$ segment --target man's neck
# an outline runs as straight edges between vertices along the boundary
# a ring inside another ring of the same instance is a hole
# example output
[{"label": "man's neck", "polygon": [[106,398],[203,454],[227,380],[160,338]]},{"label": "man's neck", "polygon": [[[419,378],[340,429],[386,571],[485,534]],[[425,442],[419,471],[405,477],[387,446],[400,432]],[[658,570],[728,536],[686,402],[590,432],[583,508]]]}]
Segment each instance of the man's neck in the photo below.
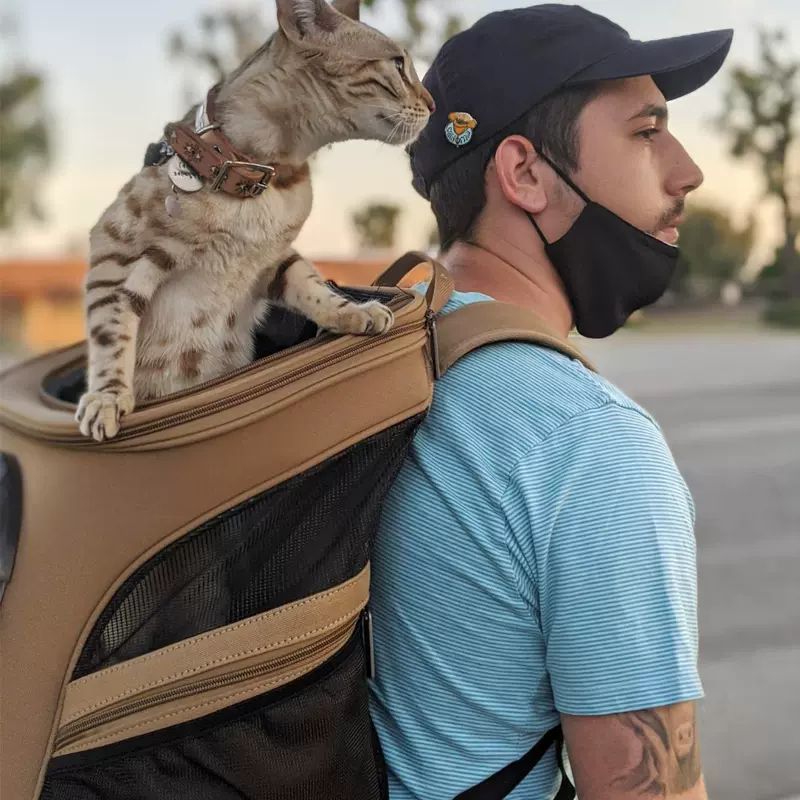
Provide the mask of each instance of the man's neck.
[{"label": "man's neck", "polygon": [[573,315],[563,284],[551,263],[544,253],[532,254],[523,252],[507,240],[499,239],[488,245],[479,240],[476,244],[456,243],[440,258],[451,273],[458,291],[483,293],[499,301],[521,306],[534,312],[558,334],[566,339],[573,325]]}]

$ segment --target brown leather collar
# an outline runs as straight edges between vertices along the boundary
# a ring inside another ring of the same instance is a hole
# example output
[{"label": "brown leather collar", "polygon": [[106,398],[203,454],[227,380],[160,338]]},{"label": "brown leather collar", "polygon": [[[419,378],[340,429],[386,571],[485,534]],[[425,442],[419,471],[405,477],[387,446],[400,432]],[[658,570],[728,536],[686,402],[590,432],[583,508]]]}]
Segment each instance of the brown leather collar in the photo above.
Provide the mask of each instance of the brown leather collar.
[{"label": "brown leather collar", "polygon": [[211,181],[210,191],[221,191],[241,199],[256,197],[269,187],[271,180],[276,177],[283,183],[291,183],[298,169],[292,165],[260,164],[252,161],[248,156],[237,150],[226,136],[222,133],[220,124],[216,120],[216,95],[219,89],[219,83],[210,89],[207,96],[205,109],[209,124],[196,131],[187,123],[174,123],[167,126],[166,133],[168,143],[183,160],[200,176]]}]

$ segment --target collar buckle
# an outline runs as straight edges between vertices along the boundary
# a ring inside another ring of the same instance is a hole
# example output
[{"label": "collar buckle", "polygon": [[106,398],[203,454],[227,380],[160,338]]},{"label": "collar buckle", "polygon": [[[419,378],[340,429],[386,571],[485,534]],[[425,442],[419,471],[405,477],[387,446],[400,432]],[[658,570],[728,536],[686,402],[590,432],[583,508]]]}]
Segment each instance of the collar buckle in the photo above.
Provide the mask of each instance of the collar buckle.
[{"label": "collar buckle", "polygon": [[220,190],[227,179],[230,167],[241,167],[262,172],[260,179],[256,182],[248,182],[242,181],[238,186],[240,194],[245,197],[257,197],[267,189],[276,172],[276,167],[249,162],[227,160],[220,165],[210,188],[212,192]]}]

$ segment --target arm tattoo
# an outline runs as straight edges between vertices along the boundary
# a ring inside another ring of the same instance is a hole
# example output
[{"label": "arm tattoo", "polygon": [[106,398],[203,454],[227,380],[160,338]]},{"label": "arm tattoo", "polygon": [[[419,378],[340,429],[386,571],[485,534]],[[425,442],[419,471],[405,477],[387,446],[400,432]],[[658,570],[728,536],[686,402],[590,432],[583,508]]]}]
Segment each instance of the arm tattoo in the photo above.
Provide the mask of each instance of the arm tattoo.
[{"label": "arm tattoo", "polygon": [[696,732],[694,703],[683,703],[673,706],[616,715],[618,721],[634,735],[641,751],[637,756],[637,763],[611,782],[617,788],[644,798],[666,798],[686,792],[697,784],[701,776],[701,769]]}]

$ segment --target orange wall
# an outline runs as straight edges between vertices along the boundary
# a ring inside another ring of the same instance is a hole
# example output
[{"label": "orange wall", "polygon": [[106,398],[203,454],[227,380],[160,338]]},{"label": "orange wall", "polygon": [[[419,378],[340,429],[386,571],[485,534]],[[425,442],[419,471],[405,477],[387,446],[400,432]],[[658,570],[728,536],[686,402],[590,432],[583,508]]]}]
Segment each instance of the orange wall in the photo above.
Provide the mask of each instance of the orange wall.
[{"label": "orange wall", "polygon": [[[87,265],[80,260],[67,259],[48,261],[14,261],[0,262],[0,300],[4,300],[2,313],[4,318],[0,322],[0,333],[6,347],[38,353],[76,342],[85,338],[82,287]],[[317,261],[316,265],[324,276],[342,285],[367,286],[389,265],[391,259],[384,260],[340,261]],[[425,279],[427,272],[425,268],[417,268],[401,284],[408,285]]]}]

